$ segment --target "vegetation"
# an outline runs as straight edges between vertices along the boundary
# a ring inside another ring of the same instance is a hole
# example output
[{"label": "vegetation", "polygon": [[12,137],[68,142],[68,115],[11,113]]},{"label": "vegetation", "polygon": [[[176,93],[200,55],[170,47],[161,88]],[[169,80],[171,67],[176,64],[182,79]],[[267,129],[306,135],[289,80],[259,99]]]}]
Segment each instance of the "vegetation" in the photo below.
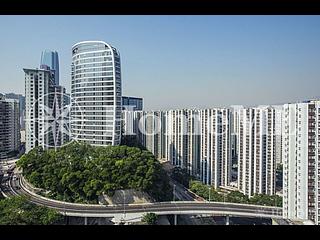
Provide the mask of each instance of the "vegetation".
[{"label": "vegetation", "polygon": [[148,213],[144,214],[142,218],[142,222],[143,222],[150,225],[155,225],[158,219],[158,216],[154,213]]},{"label": "vegetation", "polygon": [[[208,200],[209,200],[209,186],[206,185],[199,181],[195,181],[194,180],[190,181],[190,190],[196,194]],[[220,195],[212,186],[210,189],[210,201],[223,201],[223,195]]]},{"label": "vegetation", "polygon": [[93,147],[87,144],[74,142],[56,150],[49,150],[45,151],[40,147],[36,147],[18,161],[17,165],[22,168],[23,174],[29,182],[35,186],[49,191],[47,196],[55,199],[83,203],[97,203],[99,195],[103,193],[112,196],[117,189],[134,189],[146,192],[157,201],[164,201],[172,199],[172,187],[170,186],[168,177],[160,164],[150,152],[133,147],[121,146]]},{"label": "vegetation", "polygon": [[189,188],[189,185],[190,181],[194,179],[193,177],[189,175],[186,169],[183,169],[179,167],[175,167],[172,171],[171,175],[172,179],[173,179],[180,183],[187,188]]},{"label": "vegetation", "polygon": [[30,203],[26,197],[16,196],[18,197],[14,197],[0,200],[0,225],[46,225],[58,223],[64,217],[54,210],[42,206],[38,206],[32,203]]},{"label": "vegetation", "polygon": [[250,204],[260,205],[273,206],[282,207],[282,199],[280,196],[274,195],[257,194],[253,196],[250,198],[242,193],[238,191],[232,191],[228,193],[219,193],[218,189],[215,190],[212,186],[211,189],[210,186],[206,185],[199,181],[190,181],[190,189],[191,191],[207,200],[209,200],[209,187],[210,189],[210,200],[218,202],[221,201],[237,203],[241,203]]},{"label": "vegetation", "polygon": [[280,196],[276,195],[271,195],[257,194],[255,195],[249,199],[249,203],[258,205],[275,206],[282,207],[282,199]]},{"label": "vegetation", "polygon": [[241,203],[249,203],[249,197],[244,194],[238,191],[232,191],[226,195],[225,200],[226,202]]}]

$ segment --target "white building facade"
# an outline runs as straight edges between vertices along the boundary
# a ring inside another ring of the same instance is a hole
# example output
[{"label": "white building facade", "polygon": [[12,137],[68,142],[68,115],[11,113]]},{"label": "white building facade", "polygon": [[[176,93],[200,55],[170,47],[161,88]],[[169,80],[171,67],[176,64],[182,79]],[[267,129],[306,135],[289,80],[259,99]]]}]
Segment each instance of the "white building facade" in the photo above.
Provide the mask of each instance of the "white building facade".
[{"label": "white building facade", "polygon": [[283,177],[283,218],[303,220],[311,220],[318,225],[320,221],[320,211],[319,207],[320,203],[320,199],[319,188],[320,184],[319,171],[319,164],[320,154],[319,150],[320,128],[320,101],[309,101],[309,102],[286,104],[284,106],[282,127],[283,136],[282,143]]},{"label": "white building facade", "polygon": [[75,44],[72,48],[72,67],[71,98],[73,102],[71,112],[71,130],[73,138],[78,141],[86,142],[92,145],[100,146],[113,145],[119,145],[121,140],[121,108],[122,104],[121,89],[121,74],[120,55],[116,48],[103,41],[86,41]]},{"label": "white building facade", "polygon": [[260,107],[258,108],[247,108],[240,110],[239,122],[238,143],[238,186],[239,190],[250,197],[256,194],[262,194],[275,195],[275,173],[276,169],[275,158],[275,110],[271,107]]},{"label": "white building facade", "polygon": [[231,173],[231,145],[230,122],[230,109],[223,109],[217,108],[215,109],[208,109],[200,110],[200,121],[201,137],[200,144],[201,148],[200,159],[200,177],[203,183],[213,185],[216,189],[220,186],[225,186],[229,185],[230,181]]},{"label": "white building facade", "polygon": [[67,118],[69,117],[62,115],[66,113],[64,99],[65,89],[64,87],[55,85],[52,73],[50,70],[38,69],[24,69],[25,75],[25,86],[26,108],[26,127],[25,132],[26,148],[26,152],[29,152],[33,147],[40,146],[45,149],[58,147],[63,145],[69,141],[68,125]]}]

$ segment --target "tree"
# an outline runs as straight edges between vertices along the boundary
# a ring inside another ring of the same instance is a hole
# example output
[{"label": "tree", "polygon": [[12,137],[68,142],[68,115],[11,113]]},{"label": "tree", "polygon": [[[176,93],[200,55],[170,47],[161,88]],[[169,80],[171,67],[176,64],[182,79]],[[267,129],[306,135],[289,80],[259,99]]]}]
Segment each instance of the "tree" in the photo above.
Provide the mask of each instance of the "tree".
[{"label": "tree", "polygon": [[73,202],[92,203],[98,203],[98,196],[104,192],[111,197],[117,189],[134,189],[147,192],[153,198],[158,201],[166,201],[172,199],[172,188],[169,184],[169,179],[166,173],[162,168],[160,164],[151,152],[134,147],[120,146],[95,147],[84,143],[78,143],[74,142],[56,150],[50,149],[45,151],[40,147],[35,148],[23,156],[17,163],[27,180],[36,187],[51,191],[49,196],[58,200],[64,200]]},{"label": "tree", "polygon": [[158,221],[158,216],[154,213],[147,213],[145,214],[144,214],[142,218],[142,222],[143,222],[150,225],[156,225],[157,219]]},{"label": "tree", "polygon": [[228,193],[225,199],[227,202],[240,203],[248,203],[249,201],[249,197],[244,194],[238,191],[230,191],[232,192]]},{"label": "tree", "polygon": [[250,198],[249,201],[251,204],[262,205],[271,206],[275,206],[282,207],[282,199],[280,196],[274,195],[256,194]]},{"label": "tree", "polygon": [[[206,185],[199,181],[195,181],[193,180],[191,181],[190,182],[190,190],[200,196],[207,200],[214,201],[218,202],[223,200],[223,196],[218,193],[216,189],[214,189],[214,187],[207,185]],[[209,193],[210,191],[210,195]]]},{"label": "tree", "polygon": [[38,206],[32,203],[30,203],[26,197],[18,196],[13,197],[0,200],[0,225],[46,225],[53,224],[57,223],[62,220],[62,215],[52,209],[46,208],[48,207]]}]

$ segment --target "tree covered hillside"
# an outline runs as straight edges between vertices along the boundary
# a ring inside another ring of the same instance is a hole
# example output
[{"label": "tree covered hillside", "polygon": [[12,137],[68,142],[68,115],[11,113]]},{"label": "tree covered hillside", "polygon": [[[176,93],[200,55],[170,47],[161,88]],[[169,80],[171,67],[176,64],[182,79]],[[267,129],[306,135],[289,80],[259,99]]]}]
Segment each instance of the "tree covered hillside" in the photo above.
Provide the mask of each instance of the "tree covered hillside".
[{"label": "tree covered hillside", "polygon": [[18,166],[22,168],[23,174],[28,181],[35,186],[49,191],[49,197],[60,200],[83,203],[98,203],[98,196],[102,193],[112,196],[117,189],[134,189],[147,192],[151,196],[158,201],[172,200],[172,192],[168,177],[160,164],[150,152],[135,147],[121,146],[93,147],[87,144],[74,142],[56,150],[44,150],[40,147],[35,148],[21,158],[18,162]]}]

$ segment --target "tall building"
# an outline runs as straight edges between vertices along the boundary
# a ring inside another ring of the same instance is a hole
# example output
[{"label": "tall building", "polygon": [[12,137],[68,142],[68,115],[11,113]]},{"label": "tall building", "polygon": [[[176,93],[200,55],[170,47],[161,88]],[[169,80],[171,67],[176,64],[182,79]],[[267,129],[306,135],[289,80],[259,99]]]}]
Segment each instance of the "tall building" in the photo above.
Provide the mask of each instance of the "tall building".
[{"label": "tall building", "polygon": [[143,133],[144,144],[146,148],[154,154],[157,159],[161,159],[165,158],[165,146],[166,148],[165,141],[165,116],[164,112],[160,111],[146,111],[148,112],[143,112],[143,117],[140,119],[139,124],[139,128]]},{"label": "tall building", "polygon": [[54,148],[63,145],[68,139],[69,133],[65,131],[67,124],[66,120],[67,116],[63,116],[64,112],[63,95],[66,91],[63,87],[55,85],[53,76],[51,70],[37,69],[23,69],[25,73],[25,85],[26,107],[26,152],[29,152],[33,147],[40,146],[45,149],[50,148]]},{"label": "tall building", "polygon": [[124,126],[125,134],[137,134],[137,138],[141,144],[154,154],[159,159],[166,159],[171,162],[173,166],[178,166],[187,170],[189,174],[195,176],[200,180],[207,184],[211,184],[216,188],[220,186],[227,186],[230,181],[231,164],[230,135],[230,111],[227,109],[207,109],[201,110],[184,109],[180,110],[158,111],[124,111]]},{"label": "tall building", "polygon": [[54,81],[54,85],[59,85],[59,63],[58,52],[49,50],[46,50],[42,52],[41,56],[40,65],[40,69],[49,70],[52,72]]},{"label": "tall building", "polygon": [[19,150],[20,146],[20,123],[19,116],[20,118],[19,109],[19,101],[15,99],[7,99],[2,95],[0,98],[0,159],[9,157],[10,155]]},{"label": "tall building", "polygon": [[320,156],[319,146],[320,142],[320,101],[306,101],[308,102],[285,104],[283,109],[282,136],[283,184],[283,217],[288,219],[311,220],[316,224],[320,224],[320,166],[319,162]]},{"label": "tall building", "polygon": [[138,111],[142,111],[143,109],[143,98],[131,97],[122,96],[122,106],[123,110],[125,109],[129,110]]},{"label": "tall building", "polygon": [[200,144],[201,134],[200,115],[199,110],[197,110],[187,109],[185,115],[186,113],[187,129],[187,133],[186,137],[187,145],[187,149],[186,154],[187,164],[186,168],[189,174],[196,177],[200,177],[200,154],[201,148]]},{"label": "tall building", "polygon": [[165,123],[167,131],[166,132],[166,159],[170,161],[172,165],[187,169],[188,164],[187,153],[188,148],[187,144],[188,144],[187,138],[188,132],[188,123],[186,114],[187,110],[183,109],[181,110],[170,110],[166,112],[166,123]]},{"label": "tall building", "polygon": [[8,99],[15,99],[19,101],[19,105],[20,119],[20,126],[21,130],[24,130],[25,128],[25,96],[24,96],[20,94],[11,93],[7,93],[6,95],[5,93],[5,98]]},{"label": "tall building", "polygon": [[[121,136],[121,112],[122,108],[121,83],[121,76],[120,55],[116,48],[103,41],[83,41],[75,44],[72,48],[72,67],[71,98],[73,102],[71,110],[71,129],[72,135],[75,140],[86,142],[90,144],[99,146],[116,145],[120,144]],[[75,120],[79,115],[83,117],[79,120]]]},{"label": "tall building", "polygon": [[201,138],[200,147],[201,145],[200,166],[200,175],[202,182],[212,185],[216,188],[220,186],[225,186],[229,185],[230,181],[231,173],[231,155],[230,120],[230,109],[220,109],[216,108],[214,109],[208,109],[200,110],[200,118]]},{"label": "tall building", "polygon": [[244,108],[242,105],[232,105],[230,111],[230,121],[231,141],[231,154],[232,162],[231,177],[231,181],[235,183],[236,181],[237,183],[238,175],[238,159],[239,145],[238,143],[239,139],[238,135],[239,129],[239,120],[240,110]]},{"label": "tall building", "polygon": [[283,163],[282,160],[282,127],[283,109],[283,105],[276,105],[272,107],[275,109],[275,142],[276,146],[275,151],[276,157],[276,165],[278,166]]},{"label": "tall building", "polygon": [[276,168],[275,159],[275,110],[271,107],[259,107],[257,108],[247,108],[240,110],[239,121],[238,144],[238,186],[239,190],[250,197],[256,194],[262,194],[275,195],[275,172]]}]

